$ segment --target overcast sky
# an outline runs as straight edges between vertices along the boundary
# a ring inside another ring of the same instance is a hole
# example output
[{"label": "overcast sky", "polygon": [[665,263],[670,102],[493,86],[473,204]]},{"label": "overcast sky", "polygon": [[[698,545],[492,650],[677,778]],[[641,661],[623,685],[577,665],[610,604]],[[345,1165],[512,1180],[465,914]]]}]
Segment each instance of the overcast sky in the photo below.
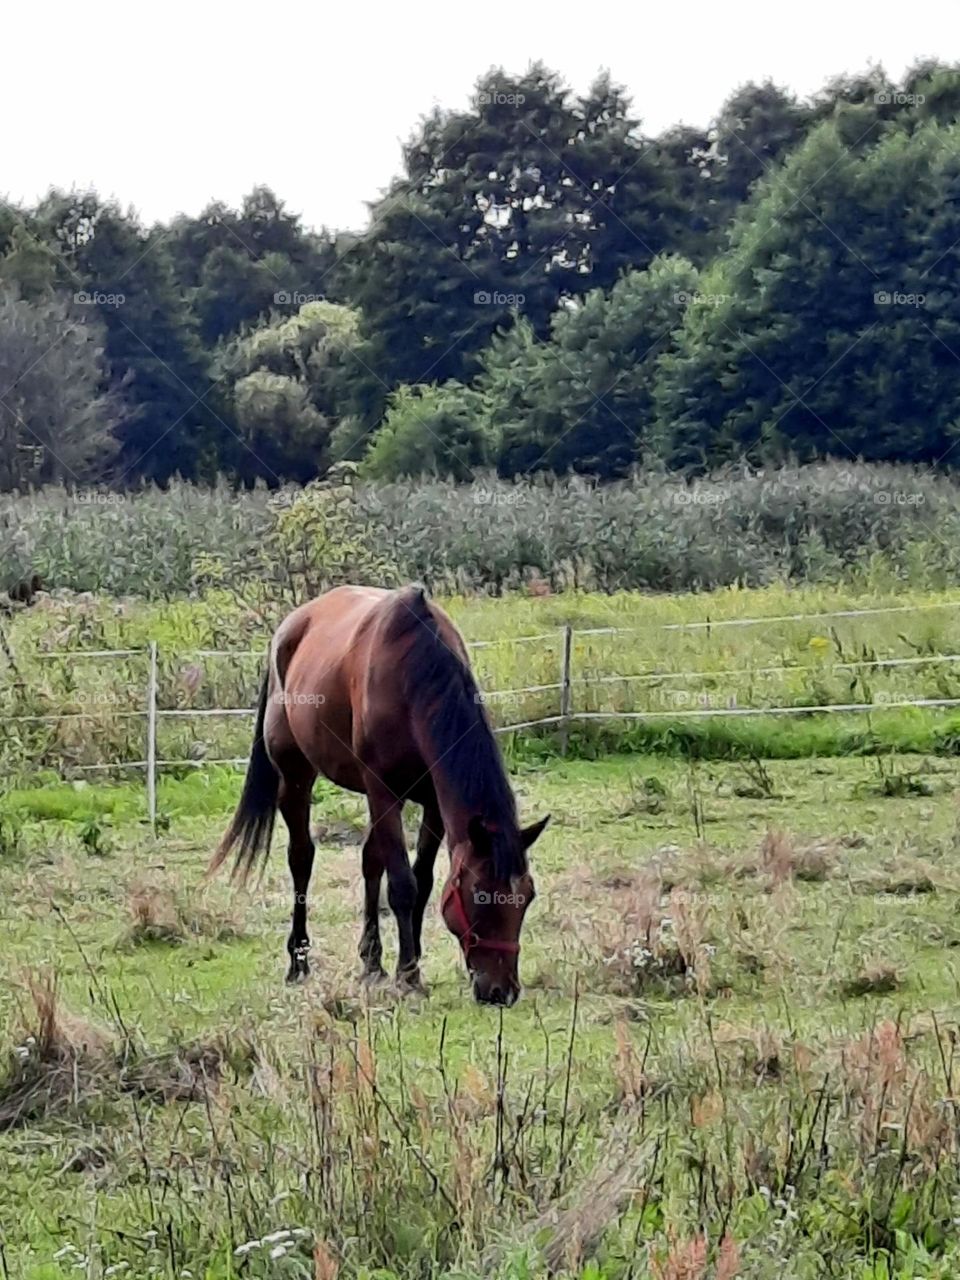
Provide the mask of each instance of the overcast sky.
[{"label": "overcast sky", "polygon": [[134,0],[100,0],[62,9],[14,1],[3,13],[4,64],[0,86],[4,138],[0,158],[0,194],[16,201],[33,201],[50,186],[92,186],[135,207],[147,221],[198,211],[213,197],[234,203],[256,183],[267,183],[313,226],[362,227],[367,207],[400,166],[400,145],[432,105],[464,107],[477,77],[494,64],[519,72],[538,57],[582,92],[602,67],[628,87],[645,128],[653,133],[679,120],[705,125],[736,85],[768,76],[806,96],[835,74],[880,62],[895,78],[920,55],[960,61],[960,15],[956,0],[811,0],[785,8],[772,0],[576,3],[559,0],[461,5],[454,0],[327,4],[306,0],[265,3],[171,0],[153,7]]}]

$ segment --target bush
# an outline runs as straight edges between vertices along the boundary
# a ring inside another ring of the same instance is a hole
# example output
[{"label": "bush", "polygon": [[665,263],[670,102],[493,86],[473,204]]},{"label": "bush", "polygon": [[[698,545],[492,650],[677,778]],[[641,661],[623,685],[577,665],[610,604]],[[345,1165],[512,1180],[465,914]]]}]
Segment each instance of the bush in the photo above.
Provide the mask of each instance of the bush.
[{"label": "bush", "polygon": [[442,386],[403,386],[391,396],[387,413],[364,460],[362,471],[367,478],[378,480],[432,473],[462,481],[470,478],[474,468],[490,464],[491,448],[474,406],[477,397],[457,382]]}]

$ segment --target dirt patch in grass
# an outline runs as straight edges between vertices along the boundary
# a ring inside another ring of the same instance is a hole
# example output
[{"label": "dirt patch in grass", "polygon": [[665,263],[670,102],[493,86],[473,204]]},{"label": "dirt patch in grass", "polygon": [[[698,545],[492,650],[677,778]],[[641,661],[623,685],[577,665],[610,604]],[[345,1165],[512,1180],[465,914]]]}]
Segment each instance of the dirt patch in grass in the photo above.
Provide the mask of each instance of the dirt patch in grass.
[{"label": "dirt patch in grass", "polygon": [[902,988],[904,981],[893,966],[877,965],[867,967],[857,974],[841,983],[842,994],[849,997],[859,997],[870,995],[890,994]]},{"label": "dirt patch in grass", "polygon": [[911,868],[889,868],[852,882],[851,886],[855,892],[866,894],[885,895],[902,898],[926,895],[936,893],[938,887],[926,869],[919,867]]},{"label": "dirt patch in grass", "polygon": [[707,939],[707,909],[701,897],[676,887],[666,891],[659,868],[652,866],[636,871],[624,869],[597,879],[587,872],[564,878],[551,895],[551,902],[565,904],[558,913],[563,928],[587,953],[592,989],[626,998],[654,992],[671,995],[694,991],[704,995],[712,986],[710,958],[714,949]]}]

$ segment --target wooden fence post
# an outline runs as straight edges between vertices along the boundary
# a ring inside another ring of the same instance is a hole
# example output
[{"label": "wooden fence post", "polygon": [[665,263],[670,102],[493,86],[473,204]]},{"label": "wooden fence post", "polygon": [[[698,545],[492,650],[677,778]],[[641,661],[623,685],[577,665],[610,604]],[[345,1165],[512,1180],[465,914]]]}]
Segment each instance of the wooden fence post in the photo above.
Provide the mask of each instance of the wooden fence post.
[{"label": "wooden fence post", "polygon": [[152,833],[156,835],[157,823],[156,784],[157,712],[158,656],[157,642],[152,639],[149,643],[149,662],[147,700],[146,780],[148,819]]},{"label": "wooden fence post", "polygon": [[572,709],[572,689],[571,684],[573,629],[572,625],[568,624],[564,626],[561,679],[561,753],[566,756],[568,746],[568,724]]}]

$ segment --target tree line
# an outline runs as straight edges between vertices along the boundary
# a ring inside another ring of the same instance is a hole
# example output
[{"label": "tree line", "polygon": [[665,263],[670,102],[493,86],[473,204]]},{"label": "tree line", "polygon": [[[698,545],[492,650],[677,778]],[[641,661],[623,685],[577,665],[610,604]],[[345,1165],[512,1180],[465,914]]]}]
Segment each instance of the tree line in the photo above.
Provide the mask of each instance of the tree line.
[{"label": "tree line", "polygon": [[257,188],[235,209],[220,203],[152,228],[96,192],[52,192],[32,208],[0,204],[0,489],[56,482],[129,484],[170,480],[307,481],[346,459],[377,480],[426,472],[465,478],[484,466],[510,476],[550,470],[617,478],[651,457],[693,471],[741,458],[760,464],[833,456],[948,464],[960,425],[960,67],[930,61],[893,83],[881,70],[835,80],[806,102],[771,83],[740,87],[709,126],[645,134],[624,91],[605,77],[580,97],[542,65],[516,77],[496,70],[481,79],[467,111],[433,111],[404,148],[403,171],[372,209],[363,233],[313,232],[270,189]]}]

